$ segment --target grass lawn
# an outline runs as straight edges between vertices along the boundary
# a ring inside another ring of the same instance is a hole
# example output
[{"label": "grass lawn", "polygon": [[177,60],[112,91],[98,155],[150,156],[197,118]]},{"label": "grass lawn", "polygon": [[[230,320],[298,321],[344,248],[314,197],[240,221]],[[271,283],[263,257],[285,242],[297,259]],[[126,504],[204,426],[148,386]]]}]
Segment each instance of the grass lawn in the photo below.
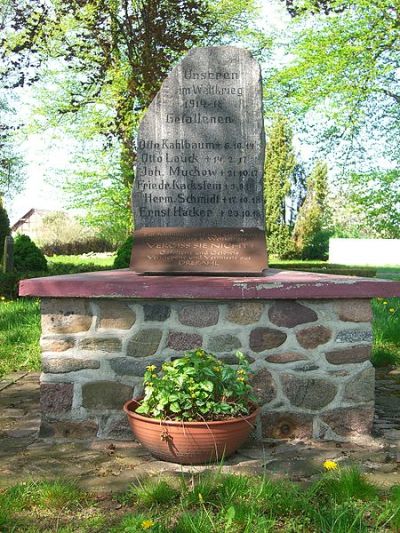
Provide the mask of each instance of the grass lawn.
[{"label": "grass lawn", "polygon": [[69,256],[59,255],[55,255],[50,257],[46,257],[49,265],[58,263],[78,265],[81,264],[87,265],[92,264],[99,266],[112,268],[115,257],[115,255],[104,257],[99,257],[87,255],[73,255]]},{"label": "grass lawn", "polygon": [[28,482],[17,485],[0,493],[0,531],[79,533],[137,533],[145,531],[160,533],[263,533],[271,532],[304,533],[325,532],[340,533],[400,531],[400,485],[386,492],[371,484],[355,469],[339,469],[324,474],[309,487],[301,487],[290,482],[274,481],[259,476],[223,475],[217,472],[200,474],[190,478],[152,479],[131,485],[126,492],[112,496],[89,494],[82,491],[73,484],[66,482]]},{"label": "grass lawn", "polygon": [[5,374],[15,371],[23,371],[38,370],[40,367],[40,351],[39,347],[40,327],[40,320],[39,301],[35,299],[20,299],[11,301],[0,300],[0,377]]}]

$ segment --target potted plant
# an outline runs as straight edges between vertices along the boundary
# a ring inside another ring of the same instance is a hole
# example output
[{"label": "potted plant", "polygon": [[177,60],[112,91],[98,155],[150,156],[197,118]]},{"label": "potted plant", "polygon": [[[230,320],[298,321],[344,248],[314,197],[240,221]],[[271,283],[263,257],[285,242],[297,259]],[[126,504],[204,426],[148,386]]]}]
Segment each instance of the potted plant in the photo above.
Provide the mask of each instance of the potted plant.
[{"label": "potted plant", "polygon": [[247,438],[254,425],[259,410],[249,382],[250,369],[247,360],[241,353],[237,352],[238,364],[235,368],[223,363],[214,356],[200,349],[184,353],[183,357],[163,364],[159,375],[154,365],[148,366],[144,376],[145,394],[142,400],[131,400],[125,403],[124,408],[134,435],[153,455],[160,459],[185,464],[199,464],[222,459],[234,453]]}]

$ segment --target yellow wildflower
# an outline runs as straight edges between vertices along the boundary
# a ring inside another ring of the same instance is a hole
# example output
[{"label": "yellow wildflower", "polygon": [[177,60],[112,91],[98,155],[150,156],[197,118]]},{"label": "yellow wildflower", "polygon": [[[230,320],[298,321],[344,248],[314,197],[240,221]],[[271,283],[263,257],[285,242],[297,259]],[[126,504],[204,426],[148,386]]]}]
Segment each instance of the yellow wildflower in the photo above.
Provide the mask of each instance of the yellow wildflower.
[{"label": "yellow wildflower", "polygon": [[154,365],[150,365],[146,367],[147,370],[151,372],[155,370],[156,368],[156,366]]},{"label": "yellow wildflower", "polygon": [[5,296],[1,296],[0,300],[1,299],[3,301],[6,299]]},{"label": "yellow wildflower", "polygon": [[323,467],[328,471],[335,470],[338,468],[338,464],[334,461],[330,460],[327,460],[323,463]]},{"label": "yellow wildflower", "polygon": [[383,305],[387,305],[388,303],[389,302],[385,301],[384,300]]},{"label": "yellow wildflower", "polygon": [[200,357],[203,356],[205,352],[203,352],[205,351],[200,349],[196,351],[195,354],[195,355]]},{"label": "yellow wildflower", "polygon": [[244,382],[244,378],[243,377],[239,377],[238,376],[237,381],[242,382]]},{"label": "yellow wildflower", "polygon": [[242,369],[238,369],[240,370],[237,370],[237,374],[245,374],[246,372],[246,371]]},{"label": "yellow wildflower", "polygon": [[154,522],[153,520],[144,520],[141,525],[143,529],[149,529],[153,527],[155,523]]},{"label": "yellow wildflower", "polygon": [[392,313],[396,312],[395,311],[395,309],[393,308],[389,308],[389,312]]},{"label": "yellow wildflower", "polygon": [[220,372],[221,371],[220,367],[217,367],[217,366],[213,368],[215,372]]}]

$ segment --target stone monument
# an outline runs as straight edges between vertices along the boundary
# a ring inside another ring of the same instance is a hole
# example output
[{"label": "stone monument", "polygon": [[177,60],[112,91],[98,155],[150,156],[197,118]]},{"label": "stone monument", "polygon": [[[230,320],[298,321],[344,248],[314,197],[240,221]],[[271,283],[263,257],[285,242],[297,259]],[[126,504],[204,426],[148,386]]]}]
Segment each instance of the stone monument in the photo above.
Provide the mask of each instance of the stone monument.
[{"label": "stone monument", "polygon": [[265,143],[262,107],[262,90],[260,66],[245,49],[227,46],[193,49],[172,71],[151,104],[140,125],[138,139],[138,155],[133,200],[135,224],[134,245],[131,268],[139,273],[207,273],[260,275],[267,266],[267,258],[264,229],[263,174]]}]

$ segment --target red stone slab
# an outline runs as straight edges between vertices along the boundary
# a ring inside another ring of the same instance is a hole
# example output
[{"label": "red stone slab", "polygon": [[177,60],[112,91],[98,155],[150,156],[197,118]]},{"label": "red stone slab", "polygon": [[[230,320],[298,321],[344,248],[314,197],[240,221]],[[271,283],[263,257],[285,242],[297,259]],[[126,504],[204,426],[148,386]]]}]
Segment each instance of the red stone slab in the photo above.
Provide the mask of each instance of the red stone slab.
[{"label": "red stone slab", "polygon": [[257,228],[196,228],[176,227],[170,228],[148,227],[134,231],[134,246],[132,252],[130,267],[134,272],[142,274],[173,274],[241,276],[243,275],[260,276],[267,267],[267,256],[265,232]]},{"label": "red stone slab", "polygon": [[127,269],[21,280],[19,291],[20,296],[53,297],[102,298],[173,299],[233,300],[252,299],[331,299],[389,297],[400,297],[400,282],[386,280],[269,269],[264,277],[247,278],[243,277],[175,276],[147,276],[139,275]]}]

